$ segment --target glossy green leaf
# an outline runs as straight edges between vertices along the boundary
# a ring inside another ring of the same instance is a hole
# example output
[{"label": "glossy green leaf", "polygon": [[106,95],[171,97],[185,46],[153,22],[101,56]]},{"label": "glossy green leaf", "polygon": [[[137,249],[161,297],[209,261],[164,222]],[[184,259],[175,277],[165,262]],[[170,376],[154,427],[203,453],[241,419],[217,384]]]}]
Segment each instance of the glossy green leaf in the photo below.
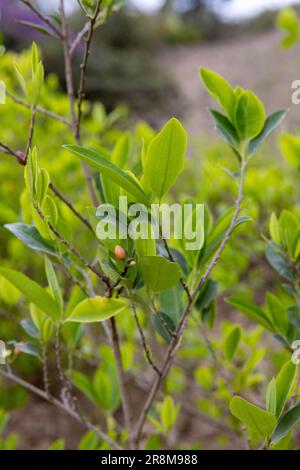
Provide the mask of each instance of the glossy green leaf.
[{"label": "glossy green leaf", "polygon": [[174,118],[169,121],[151,142],[147,150],[143,165],[144,169],[144,180],[147,187],[159,200],[164,196],[173,185],[183,168],[187,142],[187,136],[186,132],[181,124],[177,119]]},{"label": "glossy green leaf", "polygon": [[283,367],[278,375],[276,379],[276,391],[277,401],[276,412],[276,416],[279,417],[283,411],[292,389],[295,379],[297,371],[297,366],[290,361],[283,366]]},{"label": "glossy green leaf", "polygon": [[264,126],[265,122],[265,113],[264,106],[255,94],[251,91],[244,91],[239,97],[236,105],[235,114],[235,119],[234,123],[237,130],[239,136],[242,141],[247,141],[252,139],[256,137],[262,130]]},{"label": "glossy green leaf", "polygon": [[266,407],[268,412],[275,416],[276,416],[277,399],[276,382],[274,377],[268,385],[266,393]]},{"label": "glossy green leaf", "polygon": [[272,436],[272,441],[271,441],[273,445],[280,441],[282,439],[289,434],[289,433],[300,421],[300,404],[298,404],[298,405],[292,408],[282,417],[277,426]]},{"label": "glossy green leaf", "polygon": [[45,270],[49,286],[54,299],[59,306],[62,314],[63,308],[63,298],[59,283],[54,269],[52,264],[49,259],[45,256]]},{"label": "glossy green leaf", "polygon": [[53,319],[59,319],[59,308],[57,304],[53,299],[46,291],[46,290],[39,285],[24,274],[14,270],[5,268],[0,268],[0,274],[4,277],[10,282],[18,289],[32,302],[42,310],[50,317]]},{"label": "glossy green leaf", "polygon": [[274,113],[269,116],[266,120],[263,128],[259,135],[249,143],[249,156],[254,155],[267,138],[282,122],[286,116],[288,111],[287,110],[283,110]]},{"label": "glossy green leaf", "polygon": [[135,180],[117,166],[112,163],[105,158],[100,152],[94,150],[72,145],[64,145],[64,149],[65,148],[74,154],[78,156],[83,161],[93,168],[97,170],[101,173],[111,178],[114,182],[134,196],[139,202],[149,205],[149,201],[147,197],[141,187],[137,184]]},{"label": "glossy green leaf", "polygon": [[166,290],[177,284],[180,278],[181,274],[180,268],[178,264],[174,262],[172,262],[161,256],[145,256],[140,260],[139,265],[139,269],[140,271],[146,286],[154,292],[158,292]]},{"label": "glossy green leaf", "polygon": [[96,322],[101,322],[110,318],[120,313],[125,311],[128,307],[127,301],[123,299],[116,299],[97,296],[92,298],[86,299],[78,304],[67,318],[66,321],[69,322],[89,323]]},{"label": "glossy green leaf", "polygon": [[246,425],[249,430],[254,432],[265,438],[271,435],[273,431],[276,424],[276,420],[275,416],[268,412],[254,405],[241,397],[235,396],[232,400],[230,404],[230,409],[232,414]]},{"label": "glossy green leaf", "polygon": [[232,122],[234,118],[234,113],[236,101],[236,96],[231,86],[222,76],[215,72],[206,68],[200,68],[200,74],[201,78],[207,90],[220,105],[227,114]]}]

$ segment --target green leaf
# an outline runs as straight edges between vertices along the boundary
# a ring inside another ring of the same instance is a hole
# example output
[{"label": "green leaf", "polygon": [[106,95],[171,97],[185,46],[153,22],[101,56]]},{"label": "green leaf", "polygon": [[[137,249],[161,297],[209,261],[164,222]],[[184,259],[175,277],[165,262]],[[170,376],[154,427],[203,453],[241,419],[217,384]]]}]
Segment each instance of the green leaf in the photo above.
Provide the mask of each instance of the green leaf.
[{"label": "green leaf", "polygon": [[187,136],[186,132],[181,124],[177,119],[174,118],[169,121],[152,141],[149,146],[143,163],[144,171],[144,180],[147,187],[160,200],[168,191],[172,187],[183,168],[187,142]]},{"label": "green leaf", "polygon": [[122,312],[128,308],[127,300],[121,299],[115,299],[97,296],[95,297],[86,299],[81,302],[77,305],[69,316],[66,320],[68,322],[91,323],[94,322],[100,322],[108,319]]},{"label": "green leaf", "polygon": [[274,376],[267,388],[266,395],[266,407],[268,412],[275,416],[276,416],[276,406],[277,402],[276,387],[276,382]]},{"label": "green leaf", "polygon": [[8,230],[27,246],[32,249],[52,256],[57,256],[55,249],[53,245],[42,238],[37,229],[33,226],[28,225],[21,223],[15,223],[13,224],[6,224],[5,227]]},{"label": "green leaf", "polygon": [[297,13],[293,8],[286,8],[279,12],[277,17],[276,24],[279,29],[283,30],[285,35],[281,41],[281,45],[286,48],[290,47],[297,43],[299,39],[300,26],[298,18]]},{"label": "green leaf", "polygon": [[180,267],[176,262],[172,262],[161,256],[144,256],[140,261],[139,265],[139,269],[144,280],[146,286],[150,288],[154,292],[158,292],[166,290],[177,284],[179,280],[181,275]]},{"label": "green leaf", "polygon": [[32,302],[47,314],[50,318],[55,319],[59,319],[59,308],[57,304],[53,299],[46,291],[46,290],[39,285],[24,274],[14,270],[5,268],[0,268],[0,274],[4,277],[10,282],[18,289]]},{"label": "green leaf", "polygon": [[167,434],[169,433],[175,424],[179,411],[180,408],[179,405],[175,405],[173,398],[170,396],[166,396],[168,397],[165,397],[163,402],[159,406],[159,410],[160,418],[162,425],[164,433]]},{"label": "green leaf", "polygon": [[283,367],[278,375],[276,379],[276,391],[277,401],[276,412],[276,416],[279,417],[283,411],[292,389],[295,379],[297,371],[297,366],[290,361],[283,366]]},{"label": "green leaf", "polygon": [[208,91],[213,97],[219,103],[230,119],[233,123],[234,116],[234,112],[236,101],[236,96],[230,84],[220,75],[213,71],[206,68],[200,68],[200,75],[205,87]]},{"label": "green leaf", "polygon": [[236,107],[235,114],[235,126],[238,132],[239,136],[242,141],[247,141],[252,139],[256,137],[262,130],[264,126],[265,122],[265,110],[263,105],[256,95],[251,91],[245,91],[239,96]]},{"label": "green leaf", "polygon": [[63,147],[79,157],[82,160],[88,164],[88,165],[97,170],[101,173],[111,178],[114,182],[127,191],[133,196],[140,202],[145,204],[149,207],[149,202],[148,198],[142,189],[133,178],[111,162],[107,160],[107,158],[98,151],[77,146],[71,145],[64,145]]},{"label": "green leaf", "polygon": [[160,306],[162,311],[168,314],[168,316],[172,318],[175,324],[177,325],[183,310],[183,290],[181,285],[177,284],[171,288],[160,293]]},{"label": "green leaf", "polygon": [[236,130],[227,117],[220,113],[212,109],[209,109],[209,111],[215,121],[216,129],[219,133],[232,148],[235,148],[239,143],[239,138],[237,133]]},{"label": "green leaf", "polygon": [[281,239],[280,238],[280,229],[279,225],[278,220],[275,213],[273,212],[271,216],[269,227],[270,234],[273,241],[277,246],[280,246]]},{"label": "green leaf", "polygon": [[247,299],[240,297],[231,297],[226,299],[229,304],[235,307],[245,313],[248,317],[262,325],[269,330],[272,331],[274,330],[272,323],[262,309]]},{"label": "green leaf", "polygon": [[225,343],[225,356],[228,361],[232,360],[236,351],[238,347],[241,335],[241,328],[239,327],[235,327],[230,332],[226,338]]},{"label": "green leaf", "polygon": [[287,333],[288,328],[289,324],[288,316],[286,310],[279,300],[272,294],[268,292],[266,298],[267,296],[267,305],[273,321],[273,324],[277,327],[278,331],[284,335],[288,334]]},{"label": "green leaf", "polygon": [[298,404],[298,405],[289,410],[281,419],[278,424],[272,436],[272,445],[276,444],[278,442],[286,436],[287,436],[292,429],[299,423],[300,419],[300,404]]},{"label": "green leaf", "polygon": [[267,138],[282,122],[286,116],[289,110],[283,110],[274,113],[267,118],[264,126],[262,130],[258,136],[250,142],[249,147],[249,156],[255,154],[259,148]]},{"label": "green leaf", "polygon": [[288,135],[284,135],[280,136],[279,141],[279,146],[281,151],[283,155],[289,163],[297,168],[300,168],[300,137],[293,135],[286,134]]},{"label": "green leaf", "polygon": [[59,305],[61,313],[62,313],[63,309],[63,299],[62,294],[57,278],[55,271],[52,264],[46,256],[45,258],[45,270],[49,286],[51,290],[53,297],[58,305]]},{"label": "green leaf", "polygon": [[116,165],[121,168],[125,168],[124,167],[127,162],[129,158],[130,152],[131,139],[130,135],[127,131],[119,138],[112,152],[111,159],[112,163]]},{"label": "green leaf", "polygon": [[242,398],[235,395],[230,404],[230,409],[232,414],[246,425],[249,430],[253,431],[263,437],[266,438],[271,435],[273,431],[276,424],[276,418],[270,413],[256,406]]}]

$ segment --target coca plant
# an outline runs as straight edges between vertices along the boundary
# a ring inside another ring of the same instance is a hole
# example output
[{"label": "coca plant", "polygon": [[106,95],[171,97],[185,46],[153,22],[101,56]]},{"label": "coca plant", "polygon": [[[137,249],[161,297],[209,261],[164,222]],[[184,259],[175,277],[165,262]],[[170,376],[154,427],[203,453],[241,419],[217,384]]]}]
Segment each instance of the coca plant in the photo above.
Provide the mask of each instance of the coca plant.
[{"label": "coca plant", "polygon": [[[24,343],[12,341],[7,350],[6,367],[0,369],[1,376],[18,384],[61,409],[88,430],[79,448],[153,449],[171,445],[168,440],[180,413],[188,407],[167,381],[176,368],[176,357],[190,334],[188,323],[196,326],[202,334],[214,364],[212,381],[217,384],[220,397],[234,417],[229,424],[229,432],[242,440],[245,426],[253,447],[273,448],[286,445],[297,419],[284,411],[294,389],[297,366],[289,361],[267,387],[265,408],[249,402],[240,393],[245,376],[239,375],[239,385],[227,376],[243,332],[239,325],[226,331],[221,361],[207,330],[214,324],[216,285],[211,276],[236,228],[252,221],[243,211],[244,185],[248,167],[259,148],[284,118],[286,111],[279,111],[267,117],[262,102],[252,91],[233,87],[218,74],[205,68],[200,68],[200,79],[218,108],[209,110],[218,132],[232,150],[235,171],[227,170],[236,190],[236,199],[231,209],[215,221],[207,205],[200,212],[196,201],[186,197],[177,202],[182,207],[190,205],[190,218],[184,222],[195,221],[198,230],[193,247],[185,229],[181,239],[167,237],[159,219],[155,218],[158,237],[151,237],[152,204],[160,209],[172,199],[172,189],[184,167],[188,138],[185,129],[174,117],[156,134],[143,123],[136,151],[132,153],[129,132],[122,133],[113,146],[103,146],[103,136],[91,135],[85,129],[87,108],[84,100],[88,62],[94,32],[121,3],[116,0],[78,2],[86,18],[82,30],[71,35],[63,0],[59,1],[59,17],[46,17],[29,0],[24,2],[44,23],[30,26],[55,37],[63,45],[69,112],[68,119],[39,104],[44,81],[43,65],[37,45],[32,46],[30,76],[16,66],[16,74],[22,95],[9,94],[16,103],[31,110],[27,143],[23,150],[13,148],[5,142],[0,143],[1,150],[16,159],[10,163],[24,165],[24,186],[21,193],[21,220],[6,224],[7,230],[43,258],[46,283],[39,279],[33,279],[23,272],[6,267],[0,267],[0,273],[7,295],[19,301],[20,292],[29,302],[21,324],[30,339]],[[79,194],[89,194],[90,202],[85,211],[78,210],[63,191],[57,188],[55,179],[42,165],[37,135],[40,115],[56,121],[68,130],[68,140],[61,142],[65,157],[81,161],[86,183],[84,188],[78,187]],[[279,337],[289,348],[296,335],[294,323],[281,316],[281,303],[270,293],[267,312],[236,296],[229,301]],[[284,213],[279,221],[273,215],[271,227],[273,260],[280,242],[295,262],[299,257],[299,246],[289,233],[292,216]],[[37,356],[40,360],[43,388],[28,382],[15,372],[15,362],[20,352]],[[78,398],[78,389],[104,414],[100,423],[88,418]],[[78,89],[75,93],[72,55],[82,41],[84,45]],[[100,345],[101,361],[84,364],[84,345],[95,341]],[[140,225],[149,228],[147,238],[136,238],[128,227]],[[66,207],[77,220],[76,232],[66,221],[63,215]],[[86,247],[78,243],[78,233],[86,235]],[[207,368],[197,363],[199,379]],[[257,334],[248,341],[254,348],[259,338]],[[48,361],[53,361],[56,375],[51,374]],[[121,407],[123,417],[117,422],[116,412]],[[52,448],[63,448],[63,442],[59,439]],[[132,395],[137,387],[140,399],[134,400]],[[246,372],[250,373],[257,357],[253,359]],[[108,204],[115,210],[107,215]],[[122,205],[125,199],[129,210]]]}]

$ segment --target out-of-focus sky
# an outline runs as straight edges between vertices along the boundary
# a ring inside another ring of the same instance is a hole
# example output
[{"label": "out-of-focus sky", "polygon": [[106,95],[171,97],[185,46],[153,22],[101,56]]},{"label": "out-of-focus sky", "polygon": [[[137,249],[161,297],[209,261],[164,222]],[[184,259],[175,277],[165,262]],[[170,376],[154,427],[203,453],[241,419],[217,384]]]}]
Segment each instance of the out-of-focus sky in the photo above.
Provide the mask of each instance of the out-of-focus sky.
[{"label": "out-of-focus sky", "polygon": [[[219,9],[221,15],[227,19],[235,19],[237,20],[249,17],[268,9],[272,9],[293,4],[294,3],[300,3],[300,0],[233,0]],[[130,0],[130,2],[142,10],[148,11],[149,12],[154,11],[163,4],[163,0]],[[66,5],[70,11],[77,5],[77,0],[66,0]],[[48,0],[47,5],[54,7],[56,7],[58,0]]]}]

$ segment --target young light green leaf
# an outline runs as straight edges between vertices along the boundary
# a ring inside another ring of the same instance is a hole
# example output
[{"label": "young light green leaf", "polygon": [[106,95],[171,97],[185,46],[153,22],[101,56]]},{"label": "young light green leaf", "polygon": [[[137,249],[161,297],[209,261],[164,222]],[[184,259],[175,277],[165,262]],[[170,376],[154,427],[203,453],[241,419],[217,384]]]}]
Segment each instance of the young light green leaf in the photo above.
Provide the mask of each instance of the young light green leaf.
[{"label": "young light green leaf", "polygon": [[293,135],[288,134],[280,136],[279,141],[279,146],[282,153],[289,163],[297,168],[300,168],[300,137]]},{"label": "young light green leaf", "polygon": [[78,156],[89,165],[97,170],[101,173],[108,176],[116,183],[131,194],[140,202],[145,204],[149,207],[149,201],[146,195],[142,189],[132,177],[111,162],[107,160],[107,158],[98,151],[77,146],[71,145],[64,145],[63,147]]},{"label": "young light green leaf", "polygon": [[46,291],[46,290],[39,285],[24,274],[14,270],[5,268],[0,268],[0,274],[13,284],[19,290],[32,302],[47,314],[51,318],[55,320],[59,318],[59,308],[57,304],[53,299]]},{"label": "young light green leaf", "polygon": [[120,313],[125,311],[128,307],[127,301],[124,299],[116,299],[97,296],[96,297],[90,298],[84,300],[78,304],[67,318],[66,321],[69,322],[89,323],[96,322],[100,322],[108,319]]},{"label": "young light green leaf", "polygon": [[300,404],[298,404],[298,405],[292,408],[282,417],[277,426],[272,436],[272,445],[276,444],[278,442],[289,434],[289,433],[300,421]]},{"label": "young light green leaf", "polygon": [[264,126],[265,122],[265,111],[264,107],[262,103],[255,94],[251,91],[244,91],[239,97],[236,105],[235,114],[235,118],[234,123],[239,135],[240,139],[243,141],[247,141],[252,139],[258,136],[262,130]]},{"label": "young light green leaf", "polygon": [[268,292],[266,296],[268,308],[274,324],[278,330],[281,333],[286,336],[289,325],[289,323],[288,316],[286,310],[279,300],[272,294]]},{"label": "young light green leaf", "polygon": [[297,43],[299,39],[300,27],[298,18],[297,13],[293,8],[286,8],[279,12],[276,22],[277,27],[281,29],[286,34],[281,41],[281,45],[286,48],[290,47]]},{"label": "young light green leaf", "polygon": [[144,169],[144,180],[146,185],[159,200],[165,195],[175,182],[183,167],[187,143],[187,136],[186,132],[181,124],[177,119],[174,118],[169,121],[152,141],[149,146],[143,163]]},{"label": "young light green leaf", "polygon": [[277,398],[276,415],[279,418],[283,411],[292,389],[294,384],[297,371],[297,366],[290,361],[289,360],[282,368],[276,379],[276,394]]},{"label": "young light green leaf", "polygon": [[146,286],[150,288],[154,292],[158,292],[166,290],[177,284],[180,278],[181,274],[180,268],[178,264],[174,262],[172,262],[161,256],[145,256],[140,260],[139,267],[142,276]]},{"label": "young light green leaf", "polygon": [[229,83],[220,75],[213,71],[206,68],[200,68],[200,76],[207,90],[220,105],[227,114],[232,123],[234,119],[234,113],[236,101],[236,96],[233,89]]},{"label": "young light green leaf", "polygon": [[58,281],[55,271],[52,264],[49,259],[45,256],[45,270],[49,286],[52,293],[53,297],[58,305],[59,305],[61,313],[62,313],[63,309],[63,299],[61,290]]},{"label": "young light green leaf", "polygon": [[276,406],[277,402],[276,387],[276,382],[274,376],[271,381],[268,385],[266,393],[266,407],[268,412],[275,416],[276,416]]},{"label": "young light green leaf", "polygon": [[170,396],[168,396],[164,398],[164,400],[159,406],[160,422],[161,420],[163,430],[165,434],[168,434],[171,430],[175,424],[180,408],[180,406],[175,404],[173,398]]},{"label": "young light green leaf", "polygon": [[225,340],[225,356],[228,361],[232,360],[236,351],[238,347],[241,335],[241,328],[239,327],[235,327],[230,331]]},{"label": "young light green leaf", "polygon": [[280,229],[279,225],[278,220],[275,213],[273,212],[271,216],[269,227],[270,234],[273,241],[277,246],[280,246],[281,239],[280,238]]},{"label": "young light green leaf", "polygon": [[230,409],[232,414],[246,425],[248,429],[256,433],[265,438],[271,435],[273,431],[277,421],[275,416],[268,412],[256,406],[242,398],[235,395],[230,404]]}]

